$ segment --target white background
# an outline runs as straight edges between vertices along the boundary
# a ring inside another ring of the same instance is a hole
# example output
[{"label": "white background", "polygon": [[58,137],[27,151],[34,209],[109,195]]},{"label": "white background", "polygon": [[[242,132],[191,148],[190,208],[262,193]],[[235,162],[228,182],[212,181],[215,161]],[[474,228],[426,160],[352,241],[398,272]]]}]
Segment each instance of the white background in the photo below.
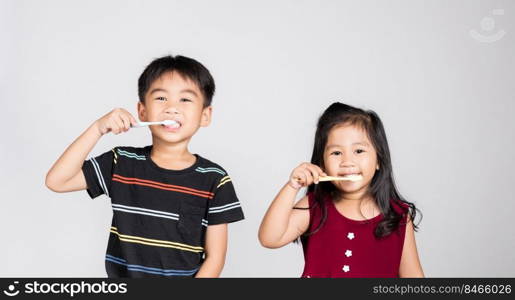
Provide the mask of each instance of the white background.
[{"label": "white background", "polygon": [[[424,216],[416,236],[423,268],[428,277],[473,277],[515,276],[514,175],[515,100],[515,5],[513,1],[140,1],[0,1],[0,99],[1,103],[0,176],[0,276],[105,277],[104,258],[112,213],[106,196],[91,201],[85,191],[67,194],[55,194],[44,187],[45,174],[64,149],[95,120],[117,106],[136,113],[138,76],[152,59],[169,54],[181,54],[195,58],[211,70],[217,85],[212,126],[200,130],[191,143],[191,150],[218,163],[230,172],[247,218],[230,226],[229,248],[223,277],[299,277],[304,264],[300,245],[290,245],[274,251],[260,247],[256,232],[266,209],[297,163],[309,161],[317,117],[332,101],[340,101],[376,111],[383,120],[390,143],[396,179],[402,194],[420,208]],[[148,129],[135,129],[121,136],[106,135],[91,153],[96,156],[117,145],[145,146],[151,142]],[[471,29],[488,37],[504,36],[491,44],[471,36]],[[494,14],[493,9],[502,9],[504,14]]]}]

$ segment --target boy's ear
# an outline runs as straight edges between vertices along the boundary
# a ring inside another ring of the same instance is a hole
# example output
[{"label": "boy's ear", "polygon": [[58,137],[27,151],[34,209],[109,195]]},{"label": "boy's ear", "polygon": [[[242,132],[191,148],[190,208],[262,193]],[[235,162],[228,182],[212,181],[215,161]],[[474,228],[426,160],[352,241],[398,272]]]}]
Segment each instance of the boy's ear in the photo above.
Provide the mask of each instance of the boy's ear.
[{"label": "boy's ear", "polygon": [[145,106],[143,102],[139,101],[138,100],[137,108],[139,120],[144,122],[147,121],[147,115]]},{"label": "boy's ear", "polygon": [[208,107],[203,108],[200,126],[203,127],[207,127],[211,122],[212,110],[212,106],[208,106]]}]

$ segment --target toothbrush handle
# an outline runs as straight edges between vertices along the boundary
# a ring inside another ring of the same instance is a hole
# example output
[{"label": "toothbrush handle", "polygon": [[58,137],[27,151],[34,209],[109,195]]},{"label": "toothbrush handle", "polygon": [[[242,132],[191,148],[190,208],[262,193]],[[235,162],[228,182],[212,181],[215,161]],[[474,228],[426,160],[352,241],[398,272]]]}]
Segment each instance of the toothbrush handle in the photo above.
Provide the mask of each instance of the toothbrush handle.
[{"label": "toothbrush handle", "polygon": [[137,124],[131,125],[131,128],[139,128],[144,127],[150,125],[151,122],[138,122]]}]

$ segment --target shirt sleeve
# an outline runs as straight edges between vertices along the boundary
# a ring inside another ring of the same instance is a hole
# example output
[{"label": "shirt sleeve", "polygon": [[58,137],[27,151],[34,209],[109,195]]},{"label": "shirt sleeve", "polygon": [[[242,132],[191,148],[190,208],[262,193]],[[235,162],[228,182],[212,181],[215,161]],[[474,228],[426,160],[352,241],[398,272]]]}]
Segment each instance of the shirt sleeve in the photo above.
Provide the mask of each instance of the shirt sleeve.
[{"label": "shirt sleeve", "polygon": [[219,180],[219,181],[213,198],[209,200],[208,211],[208,225],[212,225],[235,222],[244,219],[243,212],[230,177],[229,176],[225,176]]},{"label": "shirt sleeve", "polygon": [[82,167],[83,172],[86,180],[87,186],[87,191],[90,197],[93,199],[103,194],[110,197],[110,193],[112,180],[113,169],[116,162],[114,161],[115,157],[114,149],[97,156],[85,161]]}]

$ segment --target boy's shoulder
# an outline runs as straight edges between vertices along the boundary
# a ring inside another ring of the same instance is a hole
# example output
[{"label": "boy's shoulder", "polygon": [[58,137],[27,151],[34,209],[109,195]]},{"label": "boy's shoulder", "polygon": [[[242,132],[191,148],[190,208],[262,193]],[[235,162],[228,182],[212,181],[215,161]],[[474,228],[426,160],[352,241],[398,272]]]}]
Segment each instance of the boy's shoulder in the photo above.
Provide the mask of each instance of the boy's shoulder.
[{"label": "boy's shoulder", "polygon": [[142,154],[146,152],[150,146],[139,147],[129,146],[116,146],[112,148],[115,150],[119,150],[131,152]]},{"label": "boy's shoulder", "polygon": [[220,165],[198,154],[196,154],[199,158],[198,168],[200,169],[211,170],[217,170],[221,172],[219,173],[224,173],[221,175],[227,175],[227,171]]},{"label": "boy's shoulder", "polygon": [[131,158],[147,159],[145,158],[147,157],[149,152],[150,146],[141,147],[125,146],[117,146],[112,148],[111,152],[115,153],[116,156],[123,156]]}]

